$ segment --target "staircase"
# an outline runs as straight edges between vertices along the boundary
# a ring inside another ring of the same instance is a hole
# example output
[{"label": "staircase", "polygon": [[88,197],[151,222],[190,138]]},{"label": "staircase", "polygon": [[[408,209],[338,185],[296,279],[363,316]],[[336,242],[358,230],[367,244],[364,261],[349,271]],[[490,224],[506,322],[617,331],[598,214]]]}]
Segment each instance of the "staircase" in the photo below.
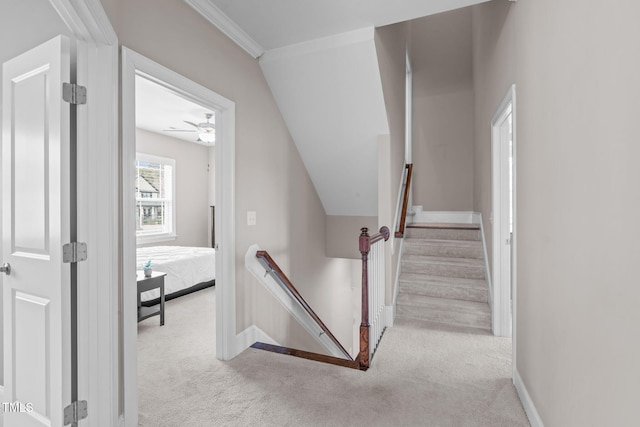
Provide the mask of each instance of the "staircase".
[{"label": "staircase", "polygon": [[491,315],[487,300],[488,289],[485,277],[485,265],[479,226],[471,224],[411,224],[406,227],[404,247],[396,308],[397,319],[411,319],[450,325],[491,330]]}]

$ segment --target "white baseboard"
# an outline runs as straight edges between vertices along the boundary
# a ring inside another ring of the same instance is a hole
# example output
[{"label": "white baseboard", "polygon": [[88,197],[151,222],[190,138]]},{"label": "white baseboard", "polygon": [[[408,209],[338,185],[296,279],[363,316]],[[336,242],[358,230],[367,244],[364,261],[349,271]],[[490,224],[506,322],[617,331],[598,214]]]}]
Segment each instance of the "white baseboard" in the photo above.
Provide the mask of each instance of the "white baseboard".
[{"label": "white baseboard", "polygon": [[530,423],[532,427],[544,427],[542,420],[538,413],[536,408],[518,371],[515,368],[513,381],[518,395],[521,401],[526,414]]},{"label": "white baseboard", "polygon": [[240,332],[236,337],[235,353],[234,357],[236,356],[248,348],[256,342],[262,342],[268,344],[277,345],[281,345],[273,339],[256,325],[253,325]]},{"label": "white baseboard", "polygon": [[412,211],[414,214],[412,218],[412,223],[450,223],[473,224],[477,224],[477,213],[470,211],[423,211],[421,206],[413,206]]},{"label": "white baseboard", "polygon": [[386,327],[391,327],[394,325],[395,315],[395,304],[390,306],[385,306],[384,311],[385,319],[385,323]]}]

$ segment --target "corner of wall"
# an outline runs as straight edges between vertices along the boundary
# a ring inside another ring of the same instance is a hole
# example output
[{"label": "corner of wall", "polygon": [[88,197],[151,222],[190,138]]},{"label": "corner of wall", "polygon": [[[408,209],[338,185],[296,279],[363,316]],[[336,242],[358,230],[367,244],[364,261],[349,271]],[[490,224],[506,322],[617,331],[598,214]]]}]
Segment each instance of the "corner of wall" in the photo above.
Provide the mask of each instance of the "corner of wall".
[{"label": "corner of wall", "polygon": [[534,403],[530,396],[526,387],[516,367],[513,373],[513,380],[516,390],[524,409],[530,423],[532,427],[545,427],[539,414],[538,413]]}]

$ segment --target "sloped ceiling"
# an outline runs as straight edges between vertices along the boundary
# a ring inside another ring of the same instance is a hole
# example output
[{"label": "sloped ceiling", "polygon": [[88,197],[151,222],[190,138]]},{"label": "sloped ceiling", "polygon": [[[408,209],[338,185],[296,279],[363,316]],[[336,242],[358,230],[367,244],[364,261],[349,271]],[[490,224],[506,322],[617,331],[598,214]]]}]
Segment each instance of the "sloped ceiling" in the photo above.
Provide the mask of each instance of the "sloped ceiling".
[{"label": "sloped ceiling", "polygon": [[267,52],[260,58],[260,65],[321,200],[327,215],[377,216],[377,136],[389,134],[386,113],[374,41],[374,29],[370,28]]},{"label": "sloped ceiling", "polygon": [[414,19],[483,2],[488,0],[219,0],[184,0],[253,56],[260,58],[260,65],[321,200],[327,215],[377,216],[377,136],[389,134],[389,129],[374,39],[375,27]]}]

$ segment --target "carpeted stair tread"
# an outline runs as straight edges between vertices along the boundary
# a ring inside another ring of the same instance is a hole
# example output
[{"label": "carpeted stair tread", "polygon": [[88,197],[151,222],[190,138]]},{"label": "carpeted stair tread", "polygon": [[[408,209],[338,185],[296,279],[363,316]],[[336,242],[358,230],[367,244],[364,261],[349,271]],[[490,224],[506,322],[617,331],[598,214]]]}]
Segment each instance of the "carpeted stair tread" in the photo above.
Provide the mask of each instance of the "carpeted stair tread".
[{"label": "carpeted stair tread", "polygon": [[442,323],[474,327],[485,329],[490,329],[491,319],[491,315],[489,307],[487,303],[475,302],[441,298],[437,298],[414,294],[404,293],[398,294],[397,305],[397,317],[402,318],[407,318]]},{"label": "carpeted stair tread", "polygon": [[469,278],[474,279],[485,279],[484,265],[484,261],[480,259],[462,258],[444,257],[413,255],[403,255],[401,267],[403,273],[420,273],[428,275]]},{"label": "carpeted stair tread", "polygon": [[461,240],[480,241],[480,232],[478,228],[449,228],[419,227],[408,227],[405,231],[405,238],[412,238],[434,239],[455,240]]},{"label": "carpeted stair tread", "polygon": [[480,229],[479,225],[475,224],[461,223],[411,223],[406,225],[407,228],[425,228],[448,229],[467,229],[478,230]]},{"label": "carpeted stair tread", "polygon": [[483,251],[482,242],[477,240],[455,240],[433,239],[407,238],[404,243],[404,254],[409,255],[422,255],[433,256],[483,259]]},{"label": "carpeted stair tread", "polygon": [[432,276],[414,273],[401,273],[399,279],[399,294],[405,293],[422,295],[443,298],[482,302],[487,302],[487,288],[486,281],[482,279],[477,279],[457,278],[438,276]]}]

